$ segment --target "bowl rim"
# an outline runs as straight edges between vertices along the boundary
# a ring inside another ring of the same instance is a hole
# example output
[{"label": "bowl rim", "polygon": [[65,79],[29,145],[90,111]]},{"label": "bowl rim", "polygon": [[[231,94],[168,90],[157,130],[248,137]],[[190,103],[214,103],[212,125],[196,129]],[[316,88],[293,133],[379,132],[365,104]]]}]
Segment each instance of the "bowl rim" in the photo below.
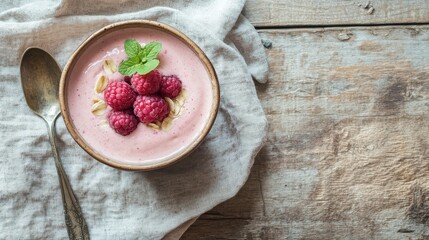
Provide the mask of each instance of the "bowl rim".
[{"label": "bowl rim", "polygon": [[[209,132],[213,125],[218,112],[220,101],[220,89],[217,75],[211,62],[199,46],[183,33],[177,29],[164,23],[150,20],[127,20],[108,25],[95,32],[82,42],[69,58],[62,72],[60,82],[59,96],[61,112],[67,129],[75,141],[82,148],[91,156],[100,162],[118,169],[133,171],[148,171],[162,168],[172,164],[186,157],[200,145]],[[196,54],[203,64],[209,76],[211,82],[213,93],[213,102],[208,121],[204,126],[201,134],[183,151],[177,155],[164,161],[142,165],[122,163],[109,159],[91,148],[80,135],[74,127],[67,106],[67,81],[77,60],[92,43],[109,33],[125,28],[140,28],[138,27],[151,28],[169,34],[181,41],[191,49]]]}]

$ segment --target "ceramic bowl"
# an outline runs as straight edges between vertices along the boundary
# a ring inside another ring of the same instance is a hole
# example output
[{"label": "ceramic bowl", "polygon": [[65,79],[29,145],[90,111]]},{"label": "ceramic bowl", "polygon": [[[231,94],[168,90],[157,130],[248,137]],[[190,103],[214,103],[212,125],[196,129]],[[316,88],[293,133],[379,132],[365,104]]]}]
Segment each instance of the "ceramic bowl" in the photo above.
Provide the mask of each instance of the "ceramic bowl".
[{"label": "ceramic bowl", "polygon": [[[159,22],[144,20],[132,20],[109,25],[97,31],[87,38],[74,52],[69,59],[62,73],[60,84],[60,97],[61,111],[67,128],[73,138],[87,153],[100,162],[119,169],[128,170],[152,170],[164,167],[184,158],[199,146],[209,132],[215,120],[218,111],[219,101],[219,85],[215,71],[211,63],[201,48],[182,32],[168,25]],[[169,119],[169,124],[164,126],[163,122],[149,124],[139,123],[137,129],[128,136],[119,135],[109,126],[108,117],[111,110],[109,106],[102,105],[100,112],[95,105],[104,100],[103,89],[99,83],[101,77],[105,77],[105,81],[123,81],[123,76],[117,72],[118,65],[127,57],[123,43],[126,39],[135,39],[143,45],[151,41],[159,42],[163,45],[158,57],[161,62],[157,69],[164,75],[178,75],[183,83],[184,94],[181,99],[171,99],[174,104],[169,107],[176,106],[176,116]]]}]

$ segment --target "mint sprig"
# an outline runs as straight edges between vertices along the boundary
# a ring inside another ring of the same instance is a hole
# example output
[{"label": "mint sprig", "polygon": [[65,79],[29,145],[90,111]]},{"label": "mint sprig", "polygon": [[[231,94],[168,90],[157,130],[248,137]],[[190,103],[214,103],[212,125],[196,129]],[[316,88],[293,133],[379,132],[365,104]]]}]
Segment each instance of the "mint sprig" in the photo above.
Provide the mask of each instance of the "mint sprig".
[{"label": "mint sprig", "polygon": [[134,39],[129,39],[124,42],[124,48],[128,58],[120,63],[119,68],[119,72],[123,75],[130,76],[137,72],[139,74],[143,75],[148,73],[155,69],[160,63],[157,57],[162,47],[161,43],[155,42],[151,42],[147,44],[142,48],[139,42]]}]

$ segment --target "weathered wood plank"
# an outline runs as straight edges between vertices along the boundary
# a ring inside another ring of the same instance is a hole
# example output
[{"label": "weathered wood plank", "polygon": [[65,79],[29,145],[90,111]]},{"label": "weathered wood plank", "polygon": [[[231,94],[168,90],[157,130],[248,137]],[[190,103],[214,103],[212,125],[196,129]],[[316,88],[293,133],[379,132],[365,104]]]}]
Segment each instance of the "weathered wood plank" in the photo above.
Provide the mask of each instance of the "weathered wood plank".
[{"label": "weathered wood plank", "polygon": [[396,27],[377,27],[301,29],[293,30],[260,30],[261,38],[272,41],[272,48],[267,50],[270,63],[270,82],[266,85],[257,85],[258,92],[270,123],[268,142],[258,156],[249,180],[236,197],[222,204],[200,217],[184,235],[184,239],[429,239],[429,26],[411,26],[407,29]]},{"label": "weathered wood plank", "polygon": [[425,0],[376,0],[372,1],[358,0],[354,1],[346,0],[339,0],[335,1],[325,0],[308,0],[304,1],[288,0],[279,1],[275,0],[248,0],[245,6],[244,13],[256,27],[283,26],[319,26],[377,24],[408,23],[429,23],[429,1]]}]

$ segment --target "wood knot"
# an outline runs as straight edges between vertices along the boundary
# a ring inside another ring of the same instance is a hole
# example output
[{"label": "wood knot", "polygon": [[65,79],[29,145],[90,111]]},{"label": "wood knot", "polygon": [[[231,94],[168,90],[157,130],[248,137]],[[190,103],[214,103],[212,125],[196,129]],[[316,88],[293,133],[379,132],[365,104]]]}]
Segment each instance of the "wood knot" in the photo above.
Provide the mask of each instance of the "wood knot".
[{"label": "wood knot", "polygon": [[405,96],[407,89],[407,84],[402,81],[398,81],[400,80],[394,82],[389,86],[382,91],[380,97],[378,101],[378,110],[386,112],[390,114],[395,114],[399,112],[403,106],[404,104]]}]

